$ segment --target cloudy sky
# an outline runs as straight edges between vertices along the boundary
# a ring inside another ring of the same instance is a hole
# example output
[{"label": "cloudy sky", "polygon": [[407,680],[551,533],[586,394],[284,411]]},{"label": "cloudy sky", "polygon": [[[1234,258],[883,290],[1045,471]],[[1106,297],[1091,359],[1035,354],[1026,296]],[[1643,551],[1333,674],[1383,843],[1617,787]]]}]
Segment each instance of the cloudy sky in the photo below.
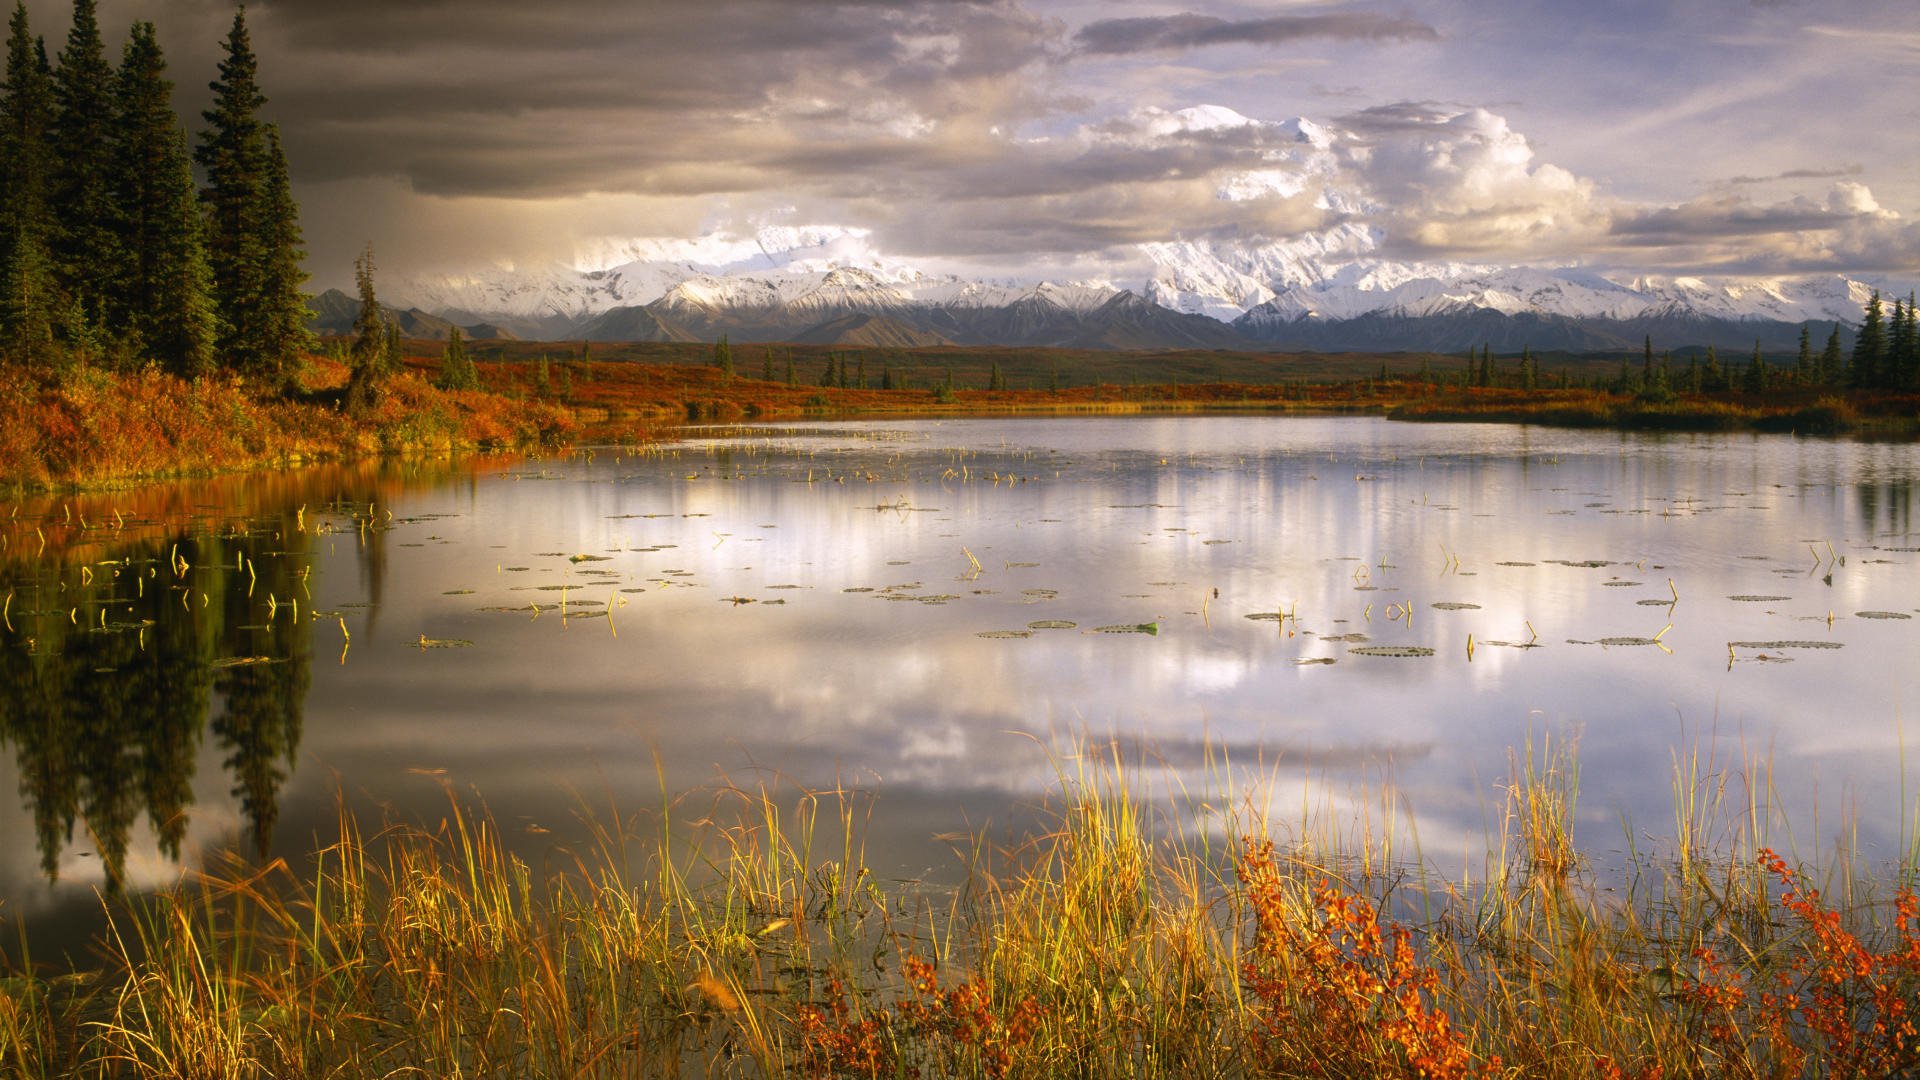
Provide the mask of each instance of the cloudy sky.
[{"label": "cloudy sky", "polygon": [[[319,286],[347,280],[353,254],[368,241],[400,272],[567,257],[593,237],[683,237],[770,222],[864,226],[887,255],[957,272],[1015,275],[1039,266],[1091,276],[1126,263],[1137,243],[1192,237],[1251,243],[1361,224],[1395,257],[1497,263],[1581,263],[1660,272],[1913,274],[1920,262],[1920,5],[1908,0],[1408,0],[1350,4],[1296,0],[627,0],[258,0],[247,8],[272,118],[283,127]],[[194,126],[232,8],[211,0],[99,0],[102,25],[116,51],[131,19],[154,19]],[[70,2],[28,0],[35,28],[56,52],[64,42]]]}]

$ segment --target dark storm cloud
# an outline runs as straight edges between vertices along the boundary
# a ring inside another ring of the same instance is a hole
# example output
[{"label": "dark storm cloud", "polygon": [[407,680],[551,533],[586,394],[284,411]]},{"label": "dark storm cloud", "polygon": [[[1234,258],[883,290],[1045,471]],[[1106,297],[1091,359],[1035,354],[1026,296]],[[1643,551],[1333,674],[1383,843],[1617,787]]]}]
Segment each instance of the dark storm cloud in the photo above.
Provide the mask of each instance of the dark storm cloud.
[{"label": "dark storm cloud", "polygon": [[903,154],[907,136],[935,158],[946,143],[935,128],[1017,123],[1045,107],[1020,73],[1045,58],[1060,29],[1011,3],[946,0],[888,3],[717,0],[700,4],[612,5],[565,0],[534,5],[496,0],[411,4],[267,0],[249,11],[271,105],[308,182],[400,175],[421,193],[531,197],[641,190],[727,192],[780,179],[766,173],[792,144],[831,145],[868,161]]},{"label": "dark storm cloud", "polygon": [[1178,51],[1213,45],[1279,45],[1307,39],[1414,41],[1437,41],[1440,35],[1432,26],[1411,18],[1386,16],[1368,12],[1351,12],[1235,20],[1193,13],[1155,17],[1138,17],[1101,20],[1084,26],[1073,38],[1078,52],[1093,55],[1117,55],[1161,51]]}]

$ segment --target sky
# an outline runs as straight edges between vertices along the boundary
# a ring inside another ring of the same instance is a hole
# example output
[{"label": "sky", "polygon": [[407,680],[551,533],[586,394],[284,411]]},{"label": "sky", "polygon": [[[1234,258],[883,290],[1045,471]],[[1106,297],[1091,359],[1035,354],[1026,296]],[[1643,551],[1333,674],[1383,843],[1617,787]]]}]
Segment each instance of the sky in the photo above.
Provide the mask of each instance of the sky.
[{"label": "sky", "polygon": [[[1920,5],[1908,0],[1410,0],[1339,4],[1298,0],[703,0],[693,3],[646,0],[257,0],[246,8],[270,119],[282,127],[317,288],[350,282],[353,256],[371,242],[381,267],[409,274],[573,259],[596,239],[747,233],[767,224],[855,226],[885,255],[932,269],[981,276],[1105,277],[1137,261],[1139,243],[1190,239],[1249,245],[1364,228],[1374,255],[1419,261],[1590,266],[1663,274],[1912,276],[1920,262]],[[116,53],[133,19],[157,23],[184,121],[195,131],[233,7],[208,0],[99,0],[101,26]],[[27,10],[52,54],[64,46],[71,2],[31,0]]]}]

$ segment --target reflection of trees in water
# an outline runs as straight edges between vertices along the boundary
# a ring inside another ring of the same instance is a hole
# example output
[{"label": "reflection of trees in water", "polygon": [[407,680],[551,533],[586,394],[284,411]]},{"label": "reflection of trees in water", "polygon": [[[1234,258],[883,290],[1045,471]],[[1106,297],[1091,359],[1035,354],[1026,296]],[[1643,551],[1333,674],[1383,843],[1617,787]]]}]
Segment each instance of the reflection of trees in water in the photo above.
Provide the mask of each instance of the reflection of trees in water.
[{"label": "reflection of trees in water", "polygon": [[[131,834],[143,812],[163,855],[179,859],[195,797],[193,782],[201,742],[210,728],[254,849],[265,856],[277,821],[279,792],[295,766],[310,681],[314,614],[307,582],[322,507],[383,505],[400,481],[386,469],[318,474],[312,487],[276,485],[267,508],[224,509],[216,527],[149,529],[128,551],[89,536],[71,548],[72,562],[52,558],[0,567],[0,595],[13,594],[0,635],[0,745],[10,746],[18,765],[21,801],[31,815],[41,867],[50,880],[58,878],[62,853],[82,833],[99,856],[110,889],[123,882]],[[353,541],[375,604],[385,575],[384,530],[371,527]],[[335,520],[340,531],[360,531],[360,522]],[[441,474],[405,478],[438,482]]]},{"label": "reflection of trees in water", "polygon": [[1871,535],[1909,536],[1913,530],[1913,483],[1907,480],[1897,479],[1883,482],[1862,481],[1854,485],[1859,512]]}]

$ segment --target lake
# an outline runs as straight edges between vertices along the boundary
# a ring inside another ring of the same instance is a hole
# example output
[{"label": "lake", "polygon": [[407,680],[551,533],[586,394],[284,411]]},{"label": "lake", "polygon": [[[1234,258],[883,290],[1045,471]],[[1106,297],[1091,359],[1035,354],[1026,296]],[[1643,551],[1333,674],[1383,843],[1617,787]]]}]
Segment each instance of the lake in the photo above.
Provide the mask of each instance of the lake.
[{"label": "lake", "polygon": [[1920,550],[1911,505],[1920,455],[1915,445],[1740,435],[1652,435],[1336,418],[1181,416],[1050,419],[886,420],[694,429],[665,447],[594,449],[552,459],[337,467],[18,504],[0,527],[0,919],[25,919],[37,957],[76,949],[102,886],[158,887],[224,849],[296,859],[331,837],[342,801],[366,817],[433,822],[454,794],[483,801],[531,860],[582,836],[581,816],[617,817],[726,785],[870,791],[868,858],[877,871],[902,879],[957,880],[969,835],[1015,836],[1077,749],[1114,742],[1161,804],[1262,806],[1282,835],[1363,829],[1449,876],[1478,870],[1516,753],[1578,742],[1580,845],[1603,859],[1674,837],[1675,767],[1695,757],[1783,848],[1891,860],[1914,833],[1904,739],[1920,678]]}]

